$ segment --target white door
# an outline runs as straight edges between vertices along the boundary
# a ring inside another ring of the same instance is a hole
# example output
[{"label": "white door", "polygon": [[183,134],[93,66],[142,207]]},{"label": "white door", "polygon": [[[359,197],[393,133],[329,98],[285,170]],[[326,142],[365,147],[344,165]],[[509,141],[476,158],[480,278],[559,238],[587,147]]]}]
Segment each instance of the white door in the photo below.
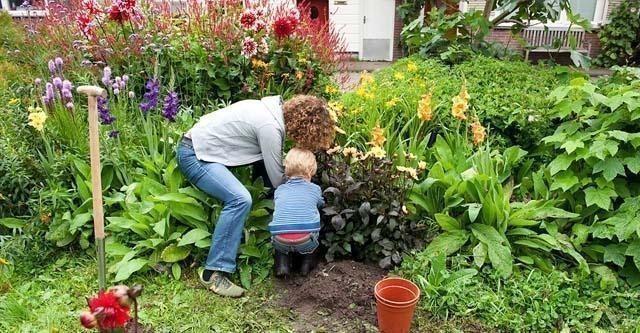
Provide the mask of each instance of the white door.
[{"label": "white door", "polygon": [[363,15],[362,20],[362,27],[361,60],[379,61],[381,60],[392,61],[394,23],[395,15],[395,0],[365,0],[361,2]]}]

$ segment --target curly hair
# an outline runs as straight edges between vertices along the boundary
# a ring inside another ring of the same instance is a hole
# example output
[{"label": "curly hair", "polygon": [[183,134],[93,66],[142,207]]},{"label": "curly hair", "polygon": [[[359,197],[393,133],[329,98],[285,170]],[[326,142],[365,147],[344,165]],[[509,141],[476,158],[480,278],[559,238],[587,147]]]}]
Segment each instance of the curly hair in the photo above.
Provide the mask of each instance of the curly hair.
[{"label": "curly hair", "polygon": [[307,149],[311,151],[325,150],[329,148],[333,142],[335,134],[335,124],[330,115],[326,102],[319,98],[314,96],[304,95],[297,95],[285,102],[283,106],[283,111],[286,133],[286,135],[294,141],[296,147]]}]

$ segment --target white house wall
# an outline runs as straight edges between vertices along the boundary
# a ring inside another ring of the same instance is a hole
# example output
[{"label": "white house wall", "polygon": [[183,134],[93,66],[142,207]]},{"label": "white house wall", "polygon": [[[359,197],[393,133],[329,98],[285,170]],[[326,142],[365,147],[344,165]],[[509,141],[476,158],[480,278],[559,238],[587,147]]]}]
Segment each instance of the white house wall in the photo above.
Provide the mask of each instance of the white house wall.
[{"label": "white house wall", "polygon": [[356,53],[360,51],[361,35],[361,24],[362,16],[360,12],[360,0],[347,0],[339,1],[329,0],[329,21],[333,24],[334,28],[342,34],[346,43],[346,52],[354,52]]}]

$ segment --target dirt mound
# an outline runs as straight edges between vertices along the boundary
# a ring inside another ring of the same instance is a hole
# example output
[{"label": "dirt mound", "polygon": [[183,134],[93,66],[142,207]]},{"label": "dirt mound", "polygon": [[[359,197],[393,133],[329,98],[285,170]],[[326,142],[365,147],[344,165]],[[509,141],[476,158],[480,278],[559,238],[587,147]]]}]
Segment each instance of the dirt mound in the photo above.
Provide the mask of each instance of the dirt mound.
[{"label": "dirt mound", "polygon": [[337,262],[320,264],[307,278],[296,277],[276,282],[281,294],[279,301],[280,305],[291,309],[298,317],[293,328],[298,332],[361,332],[376,331],[376,320],[375,299],[373,293],[374,284],[385,275],[385,271],[377,267],[353,261],[343,261]]}]

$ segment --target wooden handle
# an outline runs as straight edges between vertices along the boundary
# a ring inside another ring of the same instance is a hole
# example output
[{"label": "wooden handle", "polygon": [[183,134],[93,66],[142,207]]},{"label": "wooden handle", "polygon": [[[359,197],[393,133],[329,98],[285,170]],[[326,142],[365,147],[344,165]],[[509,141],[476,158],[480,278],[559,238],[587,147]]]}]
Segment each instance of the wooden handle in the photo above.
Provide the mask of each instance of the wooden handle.
[{"label": "wooden handle", "polygon": [[104,228],[104,220],[101,177],[100,154],[99,129],[97,103],[97,97],[100,96],[106,97],[106,90],[96,86],[79,86],[76,91],[88,95],[88,118],[89,128],[90,150],[91,177],[93,204],[94,231],[96,239],[105,239]]}]

